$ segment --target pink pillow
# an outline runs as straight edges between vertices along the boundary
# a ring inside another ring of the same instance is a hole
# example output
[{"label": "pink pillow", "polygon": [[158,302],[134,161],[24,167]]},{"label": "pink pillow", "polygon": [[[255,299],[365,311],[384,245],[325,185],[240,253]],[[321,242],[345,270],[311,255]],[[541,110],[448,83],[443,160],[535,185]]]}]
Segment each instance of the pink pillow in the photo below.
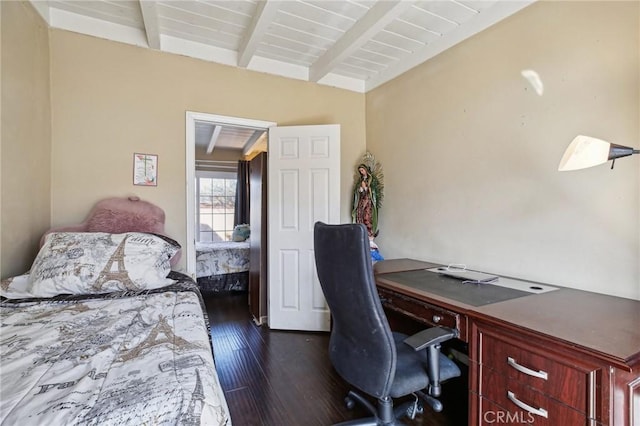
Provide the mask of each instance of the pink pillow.
[{"label": "pink pillow", "polygon": [[[52,232],[99,232],[117,234],[131,232],[143,232],[164,235],[165,214],[163,209],[147,201],[141,200],[134,195],[129,197],[115,197],[104,199],[96,203],[82,224],[52,228],[46,232],[41,239],[39,246],[43,246],[46,235]],[[175,266],[181,257],[181,253],[179,249],[170,260],[171,266]]]},{"label": "pink pillow", "polygon": [[130,232],[134,230],[137,232],[145,232],[162,234],[164,230],[163,223],[159,222],[157,217],[143,215],[131,212],[105,209],[98,209],[92,216],[88,218],[86,223],[88,232],[97,232],[120,233]]}]

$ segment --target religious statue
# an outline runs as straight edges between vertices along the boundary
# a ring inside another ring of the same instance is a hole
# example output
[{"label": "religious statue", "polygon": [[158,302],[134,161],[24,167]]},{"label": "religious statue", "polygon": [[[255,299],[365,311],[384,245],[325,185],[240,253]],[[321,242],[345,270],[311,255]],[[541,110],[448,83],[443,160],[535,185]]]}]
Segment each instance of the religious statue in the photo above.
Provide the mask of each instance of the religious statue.
[{"label": "religious statue", "polygon": [[368,152],[364,154],[361,162],[357,168],[353,193],[353,198],[352,221],[355,223],[361,223],[365,225],[367,229],[370,241],[378,235],[378,209],[382,206],[384,182],[382,168],[371,153]]}]

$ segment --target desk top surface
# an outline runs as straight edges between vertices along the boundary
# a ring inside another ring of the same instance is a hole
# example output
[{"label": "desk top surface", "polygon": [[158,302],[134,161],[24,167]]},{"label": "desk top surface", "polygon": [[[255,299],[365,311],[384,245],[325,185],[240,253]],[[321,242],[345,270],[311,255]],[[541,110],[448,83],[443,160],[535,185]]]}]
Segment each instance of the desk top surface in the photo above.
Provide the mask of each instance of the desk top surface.
[{"label": "desk top surface", "polygon": [[424,291],[417,287],[402,284],[394,281],[384,274],[395,272],[415,270],[439,266],[430,263],[408,259],[378,261],[374,268],[378,285],[427,301],[468,316],[525,328],[541,334],[560,339],[572,345],[577,345],[594,354],[608,359],[615,363],[640,368],[640,301],[584,291],[565,288],[542,294],[533,294],[479,306]]}]

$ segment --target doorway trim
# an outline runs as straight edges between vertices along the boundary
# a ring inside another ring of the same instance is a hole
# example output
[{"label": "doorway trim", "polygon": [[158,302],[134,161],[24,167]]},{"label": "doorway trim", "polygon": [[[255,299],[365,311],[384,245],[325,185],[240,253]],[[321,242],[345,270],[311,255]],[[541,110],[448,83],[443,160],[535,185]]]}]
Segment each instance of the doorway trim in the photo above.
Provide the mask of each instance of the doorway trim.
[{"label": "doorway trim", "polygon": [[185,146],[186,160],[185,164],[186,192],[186,246],[185,255],[186,274],[196,279],[195,227],[195,208],[196,204],[195,189],[195,125],[196,121],[202,121],[225,125],[232,125],[266,130],[277,125],[276,122],[265,121],[238,117],[224,116],[198,112],[186,111],[186,129]]}]

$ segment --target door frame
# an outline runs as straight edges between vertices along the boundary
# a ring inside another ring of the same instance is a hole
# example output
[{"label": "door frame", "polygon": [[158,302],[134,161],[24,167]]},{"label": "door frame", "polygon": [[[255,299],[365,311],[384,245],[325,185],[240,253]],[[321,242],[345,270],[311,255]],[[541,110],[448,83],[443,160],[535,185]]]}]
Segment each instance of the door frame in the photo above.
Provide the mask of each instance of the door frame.
[{"label": "door frame", "polygon": [[190,111],[186,111],[185,119],[186,123],[185,150],[185,154],[186,204],[186,239],[185,260],[186,274],[196,279],[195,226],[195,206],[196,201],[195,176],[195,121],[202,121],[225,125],[230,125],[268,130],[271,127],[277,126],[276,122],[267,121],[236,117],[217,115],[206,113]]}]

